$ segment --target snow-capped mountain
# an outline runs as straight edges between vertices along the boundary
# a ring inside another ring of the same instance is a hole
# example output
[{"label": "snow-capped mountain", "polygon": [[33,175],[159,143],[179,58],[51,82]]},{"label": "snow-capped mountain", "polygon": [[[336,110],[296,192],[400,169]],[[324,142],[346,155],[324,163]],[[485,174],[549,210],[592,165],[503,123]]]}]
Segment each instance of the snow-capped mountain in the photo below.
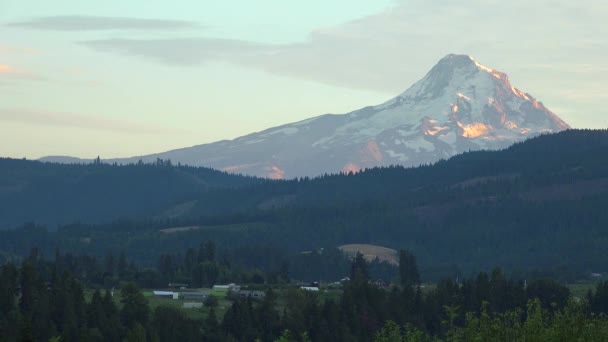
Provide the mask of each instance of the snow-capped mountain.
[{"label": "snow-capped mountain", "polygon": [[469,150],[498,149],[539,134],[569,129],[568,125],[529,94],[512,86],[507,75],[482,65],[467,55],[448,55],[439,61],[426,76],[400,95],[380,105],[367,107],[342,115],[329,114],[247,135],[230,141],[223,141],[146,156],[114,160],[118,162],[154,161],[157,157],[185,164],[211,167],[232,172],[274,178],[287,178],[318,175],[328,173],[356,171],[376,166],[400,164],[410,166],[433,162]]}]

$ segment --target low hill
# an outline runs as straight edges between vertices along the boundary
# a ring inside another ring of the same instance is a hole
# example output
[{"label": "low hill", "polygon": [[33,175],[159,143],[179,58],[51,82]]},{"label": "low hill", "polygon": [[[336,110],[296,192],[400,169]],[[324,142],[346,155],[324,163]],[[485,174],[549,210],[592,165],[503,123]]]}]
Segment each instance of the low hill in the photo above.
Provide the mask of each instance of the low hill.
[{"label": "low hill", "polygon": [[62,164],[2,158],[0,162],[0,228],[7,228],[31,221],[52,225],[70,223],[80,221],[91,223],[109,221],[120,218],[144,218],[156,216],[163,213],[178,215],[188,208],[178,208],[175,204],[182,204],[204,192],[220,188],[233,188],[262,181],[249,177],[243,177],[200,167],[172,166],[170,162],[158,161],[153,164],[136,164],[120,166],[99,163],[81,164]]}]

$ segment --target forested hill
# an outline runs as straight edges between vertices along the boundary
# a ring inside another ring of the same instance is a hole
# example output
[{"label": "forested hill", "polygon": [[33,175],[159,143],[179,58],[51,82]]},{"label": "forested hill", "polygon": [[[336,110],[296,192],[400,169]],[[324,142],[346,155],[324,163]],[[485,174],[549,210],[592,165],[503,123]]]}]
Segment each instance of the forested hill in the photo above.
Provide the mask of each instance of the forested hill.
[{"label": "forested hill", "polygon": [[[37,184],[9,194],[3,185],[1,218],[26,221],[47,217],[64,218],[76,213],[110,221],[114,218],[153,212],[147,219],[137,222],[116,221],[107,225],[76,224],[60,228],[58,233],[48,235],[37,230],[15,231],[0,235],[0,251],[20,254],[35,245],[51,253],[57,245],[75,252],[87,251],[103,255],[107,250],[124,251],[140,262],[156,260],[161,253],[169,253],[195,246],[202,240],[213,240],[221,248],[246,248],[250,255],[246,258],[262,268],[280,259],[269,255],[315,250],[349,244],[372,244],[398,249],[408,249],[417,255],[423,274],[439,276],[500,266],[508,270],[551,271],[561,275],[608,271],[608,185],[608,130],[570,130],[558,134],[541,136],[497,152],[470,152],[433,165],[409,169],[395,167],[369,170],[360,174],[338,175],[278,182],[239,178],[206,170],[164,166],[48,166],[54,171],[78,169],[69,176],[46,173],[37,176]],[[191,180],[196,172],[210,172],[220,179],[214,187],[194,186]],[[73,183],[82,170],[89,170],[91,181]],[[78,184],[92,184],[90,189]],[[23,178],[27,173],[16,173]]]},{"label": "forested hill", "polygon": [[462,201],[466,198],[489,198],[493,196],[503,197],[515,194],[529,198],[542,199],[578,198],[606,190],[608,179],[608,130],[569,130],[560,133],[540,136],[512,146],[505,150],[468,152],[445,161],[413,168],[393,167],[372,169],[356,174],[327,175],[313,179],[301,178],[296,180],[256,185],[233,190],[209,193],[200,198],[199,205],[193,207],[189,214],[194,216],[216,214],[220,212],[233,213],[237,211],[289,207],[334,207],[356,203],[389,202],[419,206],[425,203],[432,205],[457,200]]},{"label": "forested hill", "polygon": [[[93,223],[120,218],[147,218],[161,213],[176,203],[186,203],[209,189],[237,187],[263,181],[250,177],[243,177],[201,167],[173,166],[169,161],[160,160],[152,164],[137,164],[121,166],[96,163],[76,165],[71,164],[44,163],[35,161],[0,158],[0,229],[4,229],[32,221],[50,225],[80,221]],[[176,208],[178,214],[180,208]]]},{"label": "forested hill", "polygon": [[[232,244],[274,243],[290,250],[307,250],[321,246],[338,246],[343,244],[366,243],[398,249],[410,249],[417,255],[426,274],[445,274],[457,269],[472,271],[499,265],[512,270],[551,270],[557,273],[608,271],[608,256],[604,253],[608,246],[608,170],[608,130],[571,130],[556,134],[540,136],[498,152],[471,152],[432,165],[409,169],[398,167],[371,170],[355,175],[327,176],[316,179],[264,184],[214,194],[214,201],[203,199],[184,217],[193,219],[225,209],[232,212],[251,210],[253,215],[266,212],[265,227],[256,226],[255,235],[249,230],[239,231],[206,230],[203,235]],[[188,232],[191,238],[203,232]]]},{"label": "forested hill", "polygon": [[301,207],[327,208],[362,203],[391,202],[419,206],[425,203],[432,205],[456,199],[478,198],[478,191],[488,191],[499,197],[515,192],[535,197],[554,197],[547,195],[552,191],[558,196],[578,197],[604,190],[608,171],[608,130],[570,130],[561,133],[541,136],[512,146],[504,151],[469,152],[435,164],[413,168],[393,167],[372,169],[356,174],[327,175],[313,179],[300,179],[288,181],[272,181],[234,175],[206,168],[171,165],[170,161],[159,160],[153,164],[136,164],[121,166],[98,163],[76,165],[47,163],[10,159],[0,159],[0,229],[5,229],[27,222],[34,222],[51,226],[79,221],[88,223],[105,222],[126,218],[132,219],[213,216],[282,208]]}]

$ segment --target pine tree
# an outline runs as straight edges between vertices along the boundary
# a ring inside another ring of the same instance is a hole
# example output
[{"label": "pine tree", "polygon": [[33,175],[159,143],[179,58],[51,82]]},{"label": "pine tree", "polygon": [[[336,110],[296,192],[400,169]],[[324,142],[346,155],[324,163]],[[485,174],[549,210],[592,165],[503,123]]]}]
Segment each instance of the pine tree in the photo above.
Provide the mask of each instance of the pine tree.
[{"label": "pine tree", "polygon": [[410,252],[406,250],[401,250],[399,257],[399,267],[401,283],[403,287],[411,287],[420,284],[420,277],[417,265],[415,256]]},{"label": "pine tree", "polygon": [[147,301],[138,287],[133,283],[126,283],[121,290],[121,303],[124,304],[120,313],[122,324],[128,329],[133,329],[138,324],[142,326],[146,326],[149,318],[149,310]]},{"label": "pine tree", "polygon": [[204,321],[205,341],[212,342],[220,341],[220,334],[219,327],[216,315],[214,308],[210,308],[208,315]]},{"label": "pine tree", "polygon": [[364,257],[360,252],[357,252],[355,257],[351,265],[351,281],[361,280],[367,282],[369,275],[367,266],[367,262]]},{"label": "pine tree", "polygon": [[118,260],[117,269],[118,275],[121,280],[123,280],[126,275],[127,267],[128,267],[126,257],[124,252],[121,252]]}]

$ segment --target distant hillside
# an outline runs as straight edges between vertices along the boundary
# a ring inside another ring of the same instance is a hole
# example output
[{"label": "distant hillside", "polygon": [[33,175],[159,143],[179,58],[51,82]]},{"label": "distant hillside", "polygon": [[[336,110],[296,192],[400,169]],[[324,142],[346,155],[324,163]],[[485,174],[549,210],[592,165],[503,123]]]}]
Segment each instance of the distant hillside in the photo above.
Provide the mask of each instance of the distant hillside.
[{"label": "distant hillside", "polygon": [[141,164],[116,166],[98,163],[82,164],[57,164],[15,159],[0,159],[0,228],[8,228],[29,221],[34,221],[46,224],[70,223],[75,221],[96,222],[110,221],[119,218],[142,218],[151,217],[163,212],[179,214],[188,207],[173,207],[174,203],[182,203],[199,196],[203,192],[219,188],[237,187],[258,182],[255,178],[237,176],[205,168],[174,166],[167,162],[159,161],[153,164]]},{"label": "distant hillside", "polygon": [[[323,208],[364,203],[393,205],[422,206],[426,204],[436,207],[439,203],[462,202],[467,198],[471,200],[479,197],[479,189],[490,188],[487,192],[502,197],[515,194],[520,197],[553,200],[562,199],[576,199],[606,190],[604,178],[608,177],[608,130],[569,130],[561,133],[540,136],[512,146],[502,151],[484,151],[468,152],[434,164],[411,168],[397,166],[371,169],[355,174],[326,175],[312,179],[304,178],[290,181],[268,182],[243,189],[238,189],[204,194],[186,215],[196,216],[244,211],[299,207]],[[510,188],[508,193],[501,193],[501,187]]]},{"label": "distant hillside", "polygon": [[[466,153],[432,165],[413,168],[394,167],[373,169],[357,174],[329,175],[317,178],[288,181],[261,181],[213,173],[219,178],[212,187],[192,185],[192,175],[182,168],[148,166],[144,171],[157,176],[144,177],[143,169],[132,167],[87,166],[77,170],[108,168],[116,172],[107,182],[94,188],[107,196],[93,203],[53,194],[80,193],[81,198],[95,198],[96,191],[83,192],[83,187],[58,185],[57,180],[67,183],[79,178],[72,174],[65,176],[63,167],[39,175],[29,188],[3,187],[2,204],[13,205],[1,213],[3,218],[52,217],[42,204],[61,209],[64,216],[68,205],[77,207],[71,213],[101,214],[108,219],[119,217],[128,209],[130,213],[155,212],[148,217],[162,217],[171,221],[116,222],[110,225],[74,225],[62,228],[58,234],[39,237],[31,231],[15,232],[0,238],[0,250],[25,252],[33,244],[44,246],[49,252],[57,244],[75,251],[95,251],[102,255],[108,249],[129,251],[138,261],[155,260],[158,253],[171,253],[196,245],[202,240],[213,240],[220,246],[246,249],[257,255],[256,267],[278,262],[266,251],[279,250],[294,252],[352,244],[371,244],[398,250],[407,248],[415,254],[424,274],[441,276],[501,266],[507,269],[579,274],[608,271],[608,168],[608,130],[569,130],[561,133],[540,136],[501,151]],[[157,211],[151,203],[144,211],[138,202],[154,198]],[[15,198],[30,206],[30,212],[14,204]],[[117,182],[123,172],[129,174],[128,181]],[[172,183],[154,183],[168,175]],[[178,227],[203,227],[198,229],[172,229]],[[108,200],[108,192],[118,203]],[[82,184],[99,184],[93,180]]]}]

